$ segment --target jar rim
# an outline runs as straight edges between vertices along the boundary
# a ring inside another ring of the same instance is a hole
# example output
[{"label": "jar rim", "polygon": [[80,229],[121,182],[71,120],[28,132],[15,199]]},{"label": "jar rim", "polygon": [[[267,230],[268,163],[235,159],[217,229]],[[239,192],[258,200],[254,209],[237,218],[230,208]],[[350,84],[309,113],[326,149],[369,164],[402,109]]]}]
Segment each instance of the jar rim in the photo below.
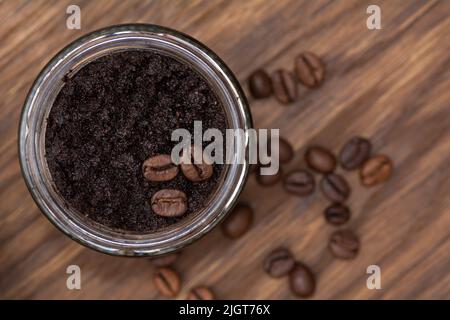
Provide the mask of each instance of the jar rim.
[{"label": "jar rim", "polygon": [[46,134],[40,130],[53,104],[45,105],[45,101],[49,99],[49,90],[54,89],[59,74],[60,79],[63,70],[74,64],[73,60],[86,58],[87,51],[92,54],[107,48],[115,48],[115,44],[124,45],[121,41],[136,44],[140,41],[146,41],[146,47],[151,40],[153,45],[165,45],[167,50],[184,50],[186,59],[197,59],[190,62],[202,63],[196,67],[204,68],[208,74],[222,92],[228,103],[222,107],[229,109],[234,126],[245,130],[252,127],[252,121],[246,98],[238,81],[226,64],[210,49],[197,40],[181,32],[161,26],[148,24],[125,24],[106,27],[87,34],[75,40],[56,54],[41,71],[28,92],[21,115],[19,129],[19,157],[22,174],[33,199],[45,216],[61,231],[79,243],[101,252],[114,255],[129,256],[153,256],[178,250],[204,235],[222,220],[235,204],[247,178],[249,167],[247,159],[249,137],[245,133],[243,143],[245,150],[238,151],[246,154],[235,154],[246,162],[242,164],[235,163],[230,165],[222,193],[214,204],[193,220],[193,224],[170,235],[164,231],[159,236],[155,233],[132,236],[126,232],[110,234],[103,230],[88,227],[75,217],[68,214],[69,209],[52,198],[51,188],[45,178],[46,173],[43,168],[44,154],[40,147]]}]

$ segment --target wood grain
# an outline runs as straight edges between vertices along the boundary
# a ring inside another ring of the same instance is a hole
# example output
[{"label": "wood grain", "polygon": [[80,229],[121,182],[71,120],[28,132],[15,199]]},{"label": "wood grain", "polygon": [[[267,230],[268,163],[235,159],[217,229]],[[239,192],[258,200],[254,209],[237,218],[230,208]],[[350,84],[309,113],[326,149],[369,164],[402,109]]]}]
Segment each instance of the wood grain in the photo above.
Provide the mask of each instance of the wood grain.
[{"label": "wood grain", "polygon": [[[305,166],[301,156],[308,144],[317,143],[328,146],[335,152],[353,135],[367,136],[373,141],[375,152],[390,155],[395,164],[394,174],[388,182],[371,189],[360,187],[356,173],[347,174],[353,190],[349,203],[354,213],[349,226],[359,234],[362,244],[361,254],[354,261],[336,261],[326,249],[327,240],[333,228],[325,224],[321,211],[328,204],[318,192],[305,200],[284,194],[280,186],[261,188],[251,177],[241,197],[254,207],[256,215],[253,228],[238,241],[226,240],[218,228],[185,250],[175,268],[184,276],[182,298],[190,287],[205,284],[213,287],[218,297],[226,299],[292,299],[286,280],[273,280],[264,274],[261,264],[266,253],[280,244],[290,247],[298,259],[310,265],[318,277],[318,287],[314,298],[351,299],[450,299],[450,265],[450,57],[450,1],[296,1],[76,1],[82,10],[82,30],[65,29],[65,9],[73,1],[31,1],[7,0],[0,3],[0,298],[127,299],[159,299],[151,280],[153,269],[147,259],[118,258],[101,254],[78,245],[60,233],[40,213],[28,192],[20,174],[17,152],[17,126],[23,102],[32,82],[46,62],[63,46],[85,33],[108,25],[130,22],[155,23],[178,29],[199,39],[219,54],[229,65],[243,83],[252,70],[263,67],[271,72],[279,68],[292,68],[294,56],[306,48],[321,55],[327,64],[327,80],[319,90],[300,89],[300,101],[291,106],[282,106],[271,99],[262,102],[250,101],[256,127],[280,129],[297,150],[297,157],[284,170]],[[78,264],[82,270],[82,290],[67,291],[65,270],[69,264]],[[366,28],[367,4],[378,4],[382,11],[382,30],[371,31]],[[372,264],[380,265],[382,272],[382,290],[369,290],[366,286],[366,267]]]}]

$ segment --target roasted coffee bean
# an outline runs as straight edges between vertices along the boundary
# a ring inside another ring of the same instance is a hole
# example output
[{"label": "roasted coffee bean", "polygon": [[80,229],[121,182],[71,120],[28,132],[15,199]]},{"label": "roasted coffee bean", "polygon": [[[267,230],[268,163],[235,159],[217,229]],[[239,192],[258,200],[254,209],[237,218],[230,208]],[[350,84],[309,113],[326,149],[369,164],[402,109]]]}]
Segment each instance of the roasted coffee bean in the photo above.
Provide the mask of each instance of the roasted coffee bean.
[{"label": "roasted coffee bean", "polygon": [[316,283],[314,275],[310,269],[305,265],[301,263],[297,262],[293,269],[289,272],[289,280],[290,286],[292,293],[299,297],[305,298],[310,296],[315,292]]},{"label": "roasted coffee bean", "polygon": [[[199,182],[207,180],[212,176],[213,172],[213,167],[212,162],[207,156],[203,154],[202,148],[197,146],[191,146],[191,147],[187,154],[183,155],[182,159],[181,168],[182,172],[187,179],[193,182]],[[202,163],[195,163],[195,159],[201,159]],[[196,157],[193,156],[196,155]]]},{"label": "roasted coffee bean", "polygon": [[207,287],[203,286],[199,286],[201,287],[198,287],[191,289],[189,293],[188,292],[187,300],[214,300],[214,295],[211,289]]},{"label": "roasted coffee bean", "polygon": [[167,297],[173,297],[177,296],[179,292],[181,287],[181,283],[180,276],[172,269],[165,267],[161,267],[163,268],[158,268],[153,278],[155,285],[161,294]]},{"label": "roasted coffee bean", "polygon": [[264,269],[271,277],[278,278],[288,274],[296,264],[291,252],[285,248],[278,248],[269,253],[264,262]]},{"label": "roasted coffee bean", "polygon": [[360,178],[363,185],[368,186],[372,186],[388,179],[391,174],[393,169],[393,165],[391,161],[387,156],[383,155],[377,155],[367,160],[363,165],[360,170]]},{"label": "roasted coffee bean", "polygon": [[187,179],[193,182],[199,182],[207,180],[212,176],[213,172],[213,166],[210,164],[205,163],[197,164],[194,163],[190,164],[181,164],[181,168],[184,175]]},{"label": "roasted coffee bean", "polygon": [[321,191],[329,200],[340,203],[344,202],[349,196],[351,191],[349,186],[346,180],[342,176],[335,174],[328,174],[323,177],[320,183]]},{"label": "roasted coffee bean", "polygon": [[178,258],[180,254],[178,253],[171,253],[159,257],[153,258],[152,257],[151,262],[154,266],[159,267],[166,267],[174,264]]},{"label": "roasted coffee bean", "polygon": [[[294,156],[294,152],[292,147],[288,141],[282,137],[279,137],[279,148],[278,155],[279,163],[288,163]],[[272,151],[272,141],[270,137],[268,137],[268,141],[267,142],[263,147],[267,149],[267,156],[269,156],[274,157],[275,155]],[[259,156],[259,151],[260,146],[258,144],[257,152],[257,156]]]},{"label": "roasted coffee bean", "polygon": [[187,209],[187,197],[185,193],[181,191],[174,189],[163,189],[156,192],[152,197],[150,203],[152,208],[155,213],[161,216],[168,217],[174,217],[183,215]]},{"label": "roasted coffee bean", "polygon": [[320,173],[330,173],[334,171],[336,164],[336,160],[333,154],[328,150],[320,146],[312,146],[307,149],[305,155],[305,159],[308,166],[312,169]]},{"label": "roasted coffee bean", "polygon": [[272,85],[271,80],[268,74],[264,70],[260,69],[252,73],[249,78],[248,83],[249,81],[249,86],[250,92],[255,99],[259,99],[269,97],[272,93]]},{"label": "roasted coffee bean", "polygon": [[294,156],[294,152],[292,147],[288,141],[281,137],[279,137],[279,162],[282,163],[288,163],[293,157]]},{"label": "roasted coffee bean", "polygon": [[302,52],[297,58],[295,62],[295,70],[298,78],[300,82],[304,85],[309,88],[313,88],[317,87],[321,85],[324,79],[325,75],[325,66],[321,59],[313,53],[309,52]]},{"label": "roasted coffee bean", "polygon": [[326,208],[324,212],[326,221],[329,223],[333,225],[341,225],[347,222],[350,218],[351,212],[350,214],[350,209],[346,206],[339,203],[335,203]]},{"label": "roasted coffee bean", "polygon": [[341,151],[339,155],[339,160],[343,168],[347,170],[352,170],[357,168],[360,166],[369,158],[371,150],[371,143],[367,139],[360,137],[354,137],[348,141],[344,146]]},{"label": "roasted coffee bean", "polygon": [[297,87],[295,79],[292,73],[289,71],[283,69],[277,71],[273,74],[272,79],[273,92],[276,98],[280,103],[284,104],[288,104],[294,102],[297,98]]},{"label": "roasted coffee bean", "polygon": [[328,247],[331,252],[336,258],[345,259],[351,259],[355,257],[358,253],[360,245],[358,237],[350,230],[340,230],[333,233],[330,238]]},{"label": "roasted coffee bean", "polygon": [[172,161],[170,155],[163,154],[151,157],[144,161],[142,168],[144,177],[148,180],[157,182],[164,181],[168,181],[174,178],[178,174],[179,168]]},{"label": "roasted coffee bean", "polygon": [[238,204],[233,210],[226,218],[221,225],[221,229],[226,236],[233,239],[238,238],[248,231],[251,225],[253,220],[253,211],[248,205],[244,204]]},{"label": "roasted coffee bean", "polygon": [[257,171],[257,175],[256,178],[258,183],[263,186],[272,186],[278,182],[282,179],[282,170],[283,169],[279,168],[278,172],[272,175],[263,175],[261,174],[261,170],[263,167],[264,166],[259,166]]},{"label": "roasted coffee bean", "polygon": [[283,185],[285,190],[289,193],[300,196],[306,196],[312,194],[315,188],[315,182],[314,178],[311,173],[305,170],[297,170],[290,173],[284,178]]}]

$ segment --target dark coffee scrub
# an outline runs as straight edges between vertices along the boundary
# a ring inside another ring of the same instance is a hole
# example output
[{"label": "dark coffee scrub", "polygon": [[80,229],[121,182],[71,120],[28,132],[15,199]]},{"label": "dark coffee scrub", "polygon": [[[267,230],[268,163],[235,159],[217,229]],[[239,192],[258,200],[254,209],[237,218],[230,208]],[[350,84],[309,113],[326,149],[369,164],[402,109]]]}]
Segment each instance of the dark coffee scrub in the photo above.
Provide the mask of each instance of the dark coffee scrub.
[{"label": "dark coffee scrub", "polygon": [[73,75],[66,76],[65,83],[52,106],[48,119],[45,144],[46,158],[52,178],[57,190],[69,205],[91,219],[105,226],[125,231],[150,232],[165,228],[204,208],[217,187],[224,167],[218,164],[209,165],[203,164],[193,167],[186,165],[175,166],[170,160],[171,149],[178,143],[171,141],[172,130],[185,127],[193,135],[194,121],[202,121],[203,130],[215,127],[224,133],[227,126],[225,114],[221,104],[214,92],[204,79],[188,65],[155,51],[129,50],[103,56],[86,65]]}]

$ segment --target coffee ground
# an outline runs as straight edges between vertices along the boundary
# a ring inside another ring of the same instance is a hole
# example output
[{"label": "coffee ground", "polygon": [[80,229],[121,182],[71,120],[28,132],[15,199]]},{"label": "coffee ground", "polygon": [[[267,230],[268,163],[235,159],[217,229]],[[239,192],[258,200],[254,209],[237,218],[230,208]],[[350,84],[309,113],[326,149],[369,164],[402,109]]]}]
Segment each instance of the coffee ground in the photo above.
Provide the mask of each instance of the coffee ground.
[{"label": "coffee ground", "polygon": [[[76,74],[66,78],[65,83],[58,95],[49,114],[46,132],[46,158],[55,186],[66,202],[91,219],[106,226],[127,231],[149,232],[166,227],[203,208],[218,184],[223,167],[215,164],[212,177],[206,182],[195,183],[187,180],[181,172],[172,180],[167,182],[149,182],[142,175],[142,164],[148,157],[163,153],[169,154],[176,143],[170,140],[173,129],[184,128],[193,133],[194,120],[202,121],[203,129],[216,128],[224,132],[226,128],[225,114],[220,102],[204,79],[190,67],[172,58],[153,51],[128,50],[103,56],[81,68]],[[148,201],[155,192],[165,188],[174,188],[185,192],[188,198],[188,210],[183,216],[175,218],[162,217],[153,213]]]}]

